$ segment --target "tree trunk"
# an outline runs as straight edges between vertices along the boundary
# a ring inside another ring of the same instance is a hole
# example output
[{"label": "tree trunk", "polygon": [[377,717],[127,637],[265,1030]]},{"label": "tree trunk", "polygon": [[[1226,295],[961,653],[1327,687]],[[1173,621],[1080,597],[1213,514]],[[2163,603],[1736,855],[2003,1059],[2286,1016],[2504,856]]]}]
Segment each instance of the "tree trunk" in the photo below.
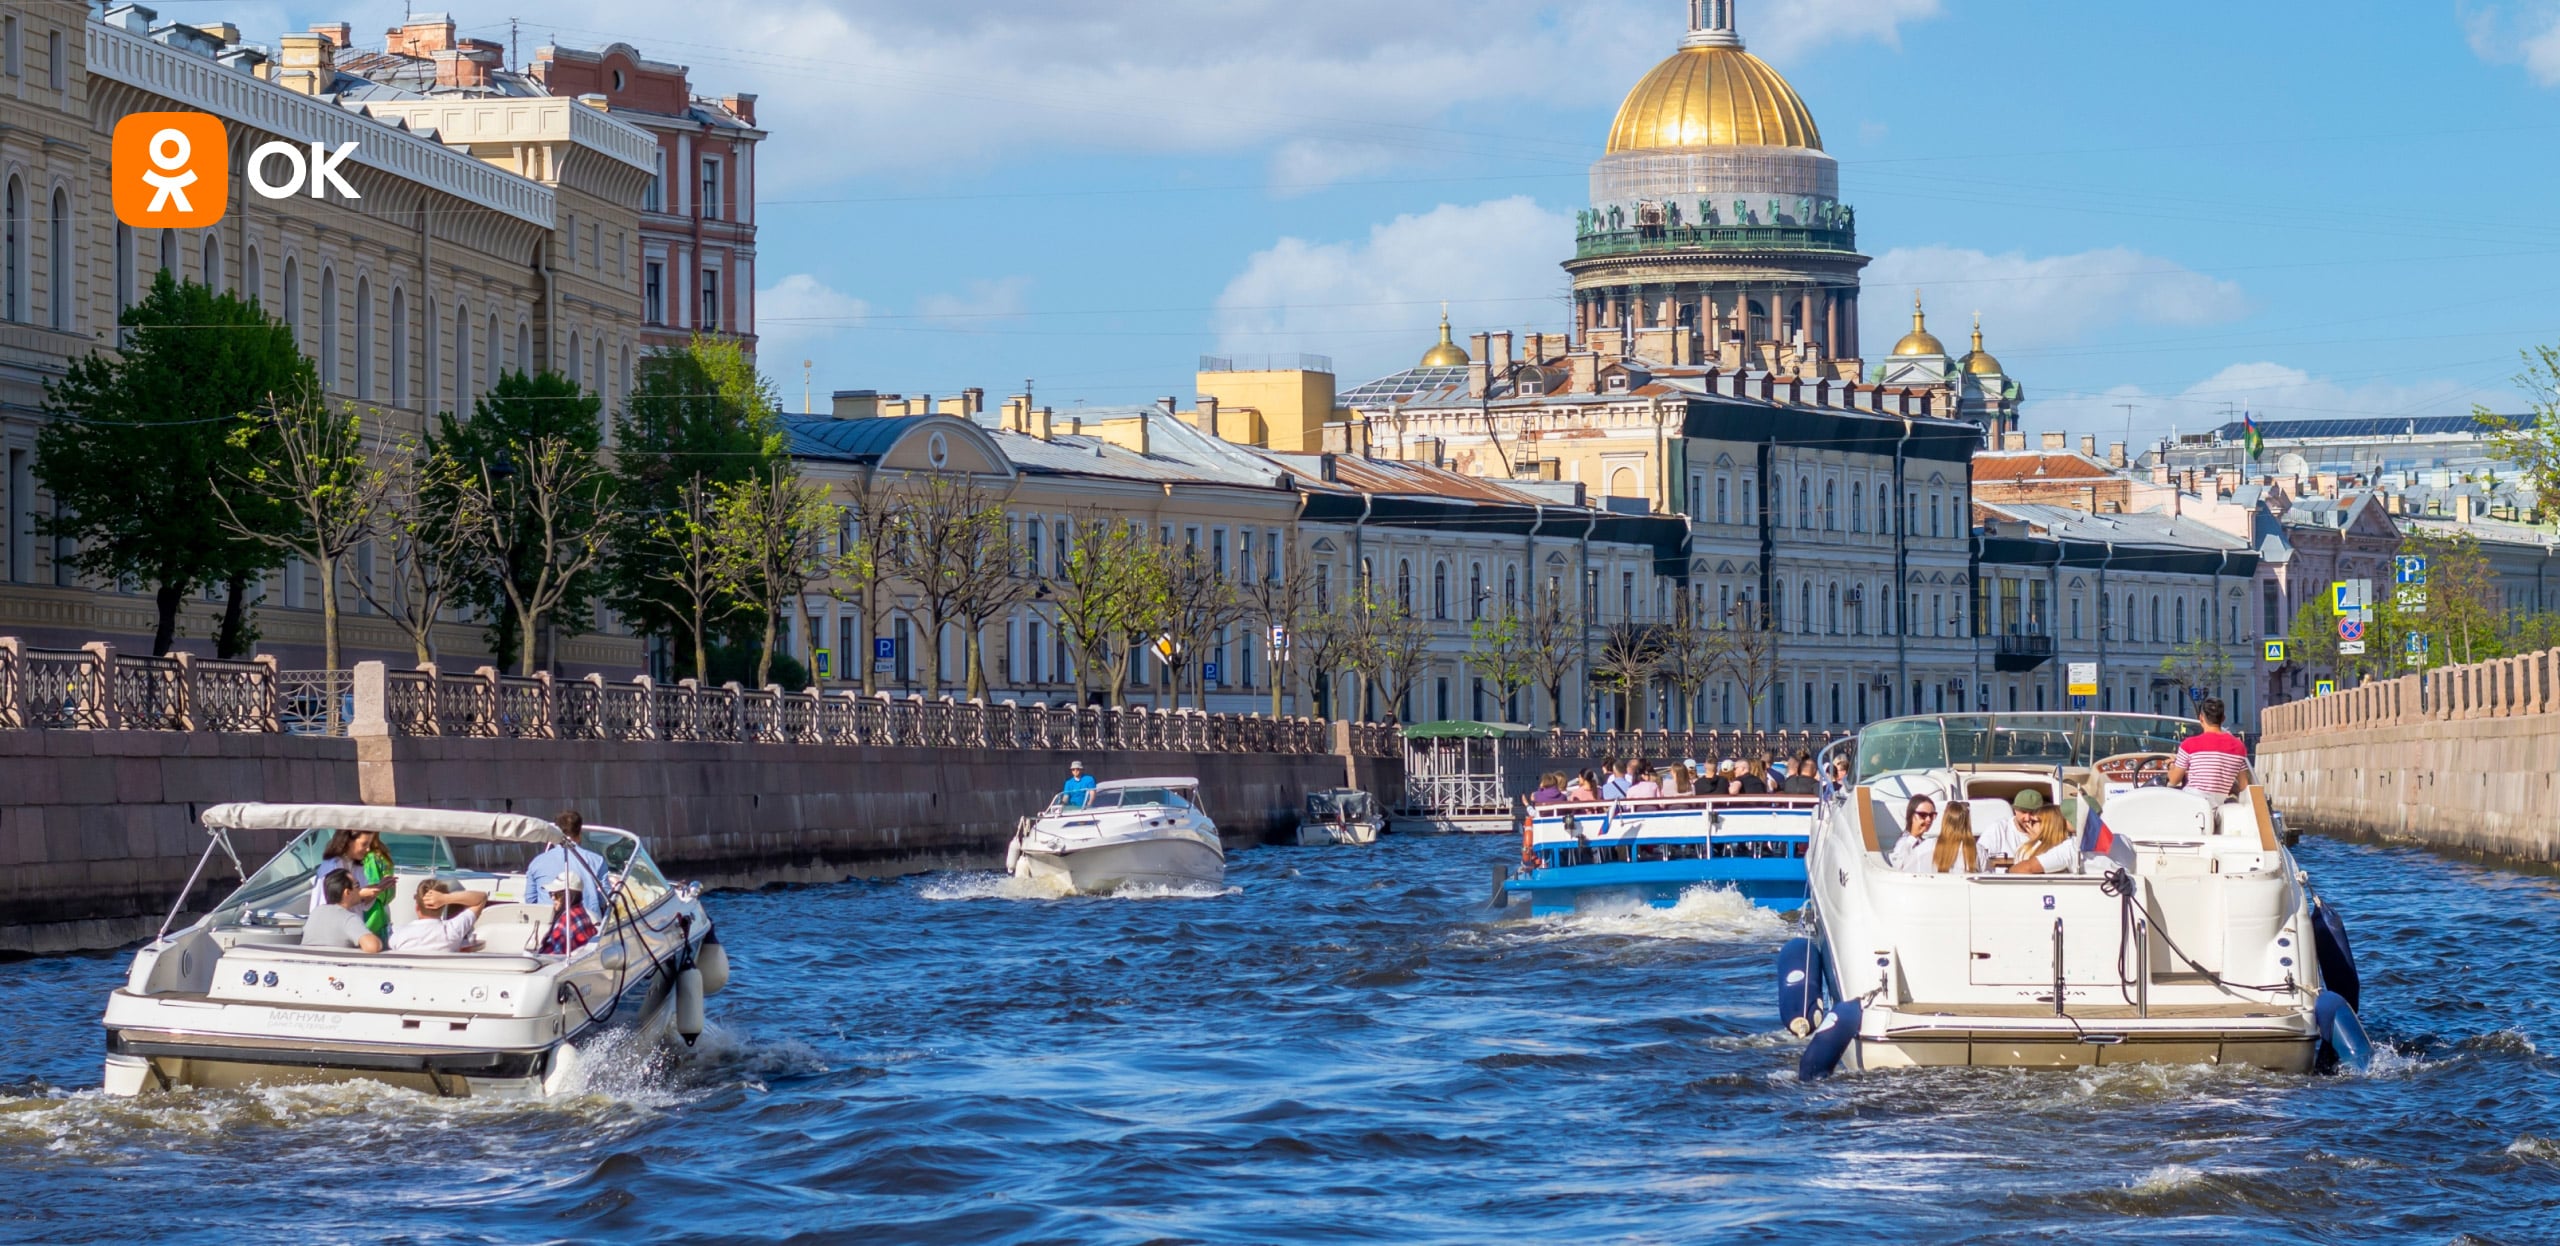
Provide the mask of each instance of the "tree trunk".
[{"label": "tree trunk", "polygon": [[514,614],[517,624],[516,641],[519,675],[525,678],[531,678],[535,671],[535,656],[533,638],[538,632],[539,618],[527,610],[519,609]]},{"label": "tree trunk", "polygon": [[776,640],[778,610],[768,609],[763,612],[763,621],[758,660],[755,677],[755,687],[762,688],[769,682],[774,648]]},{"label": "tree trunk", "polygon": [[156,620],[153,654],[164,656],[173,651],[178,611],[184,597],[186,585],[165,583],[158,587],[155,594]]},{"label": "tree trunk", "polygon": [[323,558],[315,564],[320,574],[323,626],[324,670],[331,671],[340,670],[338,590],[335,559]]},{"label": "tree trunk", "polygon": [[922,677],[922,692],[927,701],[939,698],[941,682],[940,658],[941,622],[936,618],[918,630],[923,633],[917,645],[920,651],[918,669]]},{"label": "tree trunk", "polygon": [[706,636],[707,622],[705,609],[698,600],[692,612],[692,634],[693,677],[698,681],[707,680],[707,643]]},{"label": "tree trunk", "polygon": [[990,695],[984,668],[984,638],[983,623],[973,622],[967,626],[966,645],[966,676],[965,693],[970,700],[983,699]]},{"label": "tree trunk", "polygon": [[244,573],[232,575],[228,582],[225,608],[216,639],[217,657],[225,659],[239,658],[248,648],[246,610],[249,576]]}]

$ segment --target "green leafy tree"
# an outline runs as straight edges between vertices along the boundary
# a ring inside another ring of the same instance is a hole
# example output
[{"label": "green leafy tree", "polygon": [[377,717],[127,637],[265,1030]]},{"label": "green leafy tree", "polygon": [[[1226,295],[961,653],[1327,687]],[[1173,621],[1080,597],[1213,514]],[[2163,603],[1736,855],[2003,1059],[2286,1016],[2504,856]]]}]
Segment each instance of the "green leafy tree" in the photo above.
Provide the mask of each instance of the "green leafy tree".
[{"label": "green leafy tree", "polygon": [[1161,577],[1153,540],[1125,518],[1090,512],[1074,516],[1069,526],[1070,540],[1042,585],[1059,633],[1072,655],[1078,705],[1090,702],[1099,690],[1114,707],[1122,706],[1134,649]]},{"label": "green leafy tree", "polygon": [[692,659],[689,670],[697,679],[710,679],[711,626],[739,608],[723,584],[722,548],[715,495],[698,476],[687,482],[673,510],[648,516],[642,539],[657,546],[653,563],[659,586],[681,608],[678,616]]},{"label": "green leafy tree", "polygon": [[[458,586],[458,598],[494,621],[489,639],[501,667],[516,666],[528,674],[548,659],[544,645],[557,639],[564,620],[584,618],[600,586],[595,558],[571,558],[577,570],[563,579],[557,558],[571,537],[595,543],[600,554],[609,537],[605,529],[581,532],[577,526],[609,523],[620,534],[615,488],[601,468],[600,400],[559,374],[512,372],[478,399],[471,420],[441,415],[430,449],[451,464],[454,487],[482,504],[514,507],[503,515],[476,514],[470,528],[481,555],[471,560],[476,572]],[[546,604],[537,614],[551,633],[525,631],[530,615],[519,606],[538,597]],[[539,483],[518,477],[540,459],[551,479]],[[491,561],[491,548],[504,548],[504,561]],[[556,527],[556,541],[542,536],[545,527]],[[552,508],[550,514],[536,514],[536,505]]]},{"label": "green leafy tree", "polygon": [[2525,369],[2512,379],[2526,399],[2523,415],[2505,415],[2475,404],[2473,417],[2487,434],[2498,458],[2515,465],[2538,494],[2533,519],[2542,523],[2560,513],[2560,346],[2538,345],[2523,351]]},{"label": "green leafy tree", "polygon": [[[672,564],[679,549],[652,538],[652,527],[684,507],[687,490],[698,480],[707,499],[721,486],[768,479],[773,464],[787,461],[785,436],[776,393],[736,341],[697,336],[684,346],[653,352],[640,361],[626,408],[615,416],[614,487],[623,517],[609,544],[604,590],[612,607],[641,634],[672,641],[689,634],[695,604],[682,589],[683,571]],[[742,648],[758,622],[752,610],[715,611],[740,631],[727,640]]]},{"label": "green leafy tree", "polygon": [[1508,707],[1518,692],[1536,682],[1537,670],[1530,629],[1517,613],[1506,613],[1498,619],[1479,619],[1470,625],[1470,648],[1464,659],[1465,665],[1493,687],[1502,705]]},{"label": "green leafy tree", "polygon": [[263,447],[234,441],[239,418],[276,395],[301,392],[313,384],[313,372],[288,329],[251,303],[192,282],[180,283],[162,269],[145,297],[121,316],[125,340],[119,353],[96,352],[73,362],[45,394],[46,424],[37,431],[34,475],[55,505],[40,530],[78,543],[72,566],[99,581],[132,579],[152,588],[156,613],[153,651],[167,654],[175,643],[180,606],[189,595],[210,584],[230,590],[217,651],[233,657],[247,649],[246,590],[279,557],[275,548],[210,519],[220,511],[214,494],[263,458]]},{"label": "green leafy tree", "polygon": [[2227,643],[2199,635],[2179,646],[2161,661],[2159,671],[2179,681],[2183,696],[2185,689],[2205,688],[2210,696],[2217,690],[2230,687],[2237,665]]},{"label": "green leafy tree", "polygon": [[713,575],[721,589],[734,600],[751,606],[763,619],[754,681],[762,688],[771,678],[780,621],[789,610],[805,640],[815,639],[804,605],[810,585],[835,575],[836,561],[828,552],[828,541],[838,527],[842,508],[829,501],[826,486],[805,481],[785,460],[770,465],[763,479],[713,485],[712,524]]},{"label": "green leafy tree", "polygon": [[350,558],[373,539],[395,484],[389,465],[412,453],[406,446],[383,449],[367,446],[366,418],[350,405],[332,400],[314,390],[277,396],[239,418],[230,436],[234,449],[256,457],[246,464],[226,464],[227,479],[214,491],[222,523],[237,536],[298,557],[317,571],[320,588],[325,669],[343,670],[340,641],[341,591]]}]

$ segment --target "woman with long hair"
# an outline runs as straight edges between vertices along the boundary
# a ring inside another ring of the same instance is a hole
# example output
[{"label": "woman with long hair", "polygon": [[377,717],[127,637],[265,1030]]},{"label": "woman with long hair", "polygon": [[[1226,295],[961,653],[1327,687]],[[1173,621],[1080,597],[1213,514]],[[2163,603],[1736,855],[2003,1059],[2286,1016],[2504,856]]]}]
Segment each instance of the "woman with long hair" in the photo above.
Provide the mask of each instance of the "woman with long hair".
[{"label": "woman with long hair", "polygon": [[1771,774],[1766,753],[1756,753],[1747,762],[1742,777],[1741,793],[1747,795],[1762,795],[1775,793],[1779,790],[1778,783]]},{"label": "woman with long hair", "polygon": [[2077,869],[2079,854],[2076,838],[2060,809],[2047,805],[2030,812],[2034,822],[2034,833],[2016,851],[2010,873],[2023,874],[2069,873]]},{"label": "woman with long hair", "polygon": [[1598,786],[1595,773],[1587,768],[1578,773],[1566,788],[1565,798],[1568,803],[1589,803],[1598,801]]},{"label": "woman with long hair", "polygon": [[1949,804],[1941,820],[1937,843],[1930,861],[1932,868],[1928,871],[1941,874],[1957,872],[1980,872],[1981,857],[1976,836],[1971,823],[1970,802],[1957,801]]},{"label": "woman with long hair", "polygon": [[328,875],[344,871],[357,882],[368,897],[364,917],[367,928],[379,936],[387,935],[390,897],[396,871],[376,832],[342,829],[333,832],[313,880],[314,907],[326,905],[324,886]]}]

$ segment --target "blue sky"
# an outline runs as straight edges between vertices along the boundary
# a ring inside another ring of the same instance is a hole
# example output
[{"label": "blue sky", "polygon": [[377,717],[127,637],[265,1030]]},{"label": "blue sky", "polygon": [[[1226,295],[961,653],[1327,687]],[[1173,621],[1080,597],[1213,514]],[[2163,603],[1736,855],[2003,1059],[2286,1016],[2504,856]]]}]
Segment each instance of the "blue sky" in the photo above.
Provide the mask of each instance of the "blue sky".
[{"label": "blue sky", "polygon": [[[569,0],[524,21],[523,46],[625,41],[693,68],[697,91],[756,91],[766,126],[760,265],[767,369],[797,406],[804,357],[815,389],[1014,392],[1029,377],[1058,406],[1189,396],[1197,355],[1330,354],[1349,383],[1411,363],[1448,299],[1460,330],[1561,328],[1570,221],[1620,95],[1679,39],[1682,0],[1312,0],[992,2]],[[2545,157],[2560,122],[2560,0],[2139,4],[2004,0],[1742,0],[1744,37],[1793,81],[1819,120],[1870,254],[1867,342],[1891,343],[1917,286],[1951,345],[1978,309],[1993,349],[2028,389],[2027,427],[2122,437],[2130,417],[2137,439],[2219,422],[2226,403],[2270,417],[2462,413],[2476,400],[2513,408],[2520,349],[2560,338],[2560,227],[2546,210],[2560,176]],[[399,7],[316,8],[232,10],[254,32],[338,16],[375,44]],[[473,33],[504,35],[504,14],[464,2],[455,15]]]}]

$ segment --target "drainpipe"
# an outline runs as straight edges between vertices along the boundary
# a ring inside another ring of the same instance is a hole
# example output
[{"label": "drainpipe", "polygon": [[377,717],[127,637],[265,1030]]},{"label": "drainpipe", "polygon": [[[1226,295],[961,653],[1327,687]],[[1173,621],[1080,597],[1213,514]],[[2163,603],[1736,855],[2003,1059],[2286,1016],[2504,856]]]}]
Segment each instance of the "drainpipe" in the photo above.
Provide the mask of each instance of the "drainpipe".
[{"label": "drainpipe", "polygon": [[[1538,564],[1536,554],[1537,539],[1542,532],[1547,519],[1547,508],[1543,502],[1533,503],[1534,516],[1532,527],[1525,539],[1524,572],[1531,610],[1536,608]],[[1560,727],[1560,706],[1550,705],[1550,727]],[[1534,707],[1526,719],[1534,726],[1535,713]]]},{"label": "drainpipe", "polygon": [[[2097,578],[2099,603],[2099,646],[2098,650],[2100,679],[2104,681],[2111,679],[2107,664],[2107,645],[2110,629],[2107,624],[2109,603],[2108,574],[2115,551],[2114,543],[2108,540],[2104,545],[2104,554]],[[2102,682],[2102,696],[2109,685]]]},{"label": "drainpipe", "polygon": [[[2068,663],[2061,658],[2059,644],[2054,643],[2055,657],[2049,660],[2048,679],[2055,682],[2055,693],[2052,703],[2056,710],[2068,710]],[[2047,611],[2058,614],[2061,603],[2059,577],[2066,547],[2063,537],[2055,538],[2055,553],[2048,574],[2048,589]],[[2040,621],[2046,629],[2046,636],[2058,639],[2058,618],[2048,617]]]},{"label": "drainpipe", "polygon": [[1581,697],[1586,728],[1597,730],[1596,707],[1589,692],[1592,682],[1592,621],[1598,613],[1598,588],[1590,574],[1591,541],[1596,531],[1597,513],[1586,509],[1583,530],[1579,540],[1579,571],[1585,594],[1582,624],[1582,666],[1586,681]]},{"label": "drainpipe", "polygon": [[[1895,610],[1901,625],[1895,629],[1897,674],[1895,693],[1888,696],[1888,711],[1893,697],[1910,686],[1908,644],[1910,619],[1904,605],[1907,600],[1909,571],[1908,564],[1909,511],[1906,507],[1906,448],[1914,427],[1907,416],[1902,418],[1902,430],[1896,443],[1892,481],[1893,495],[1888,513],[1893,515],[1895,542],[1891,608]],[[1918,713],[1920,707],[1915,703],[1907,707],[1906,713]]]},{"label": "drainpipe", "polygon": [[[1371,580],[1364,575],[1365,559],[1364,527],[1372,517],[1374,494],[1363,490],[1361,515],[1354,521],[1353,538],[1354,545],[1350,576],[1359,594],[1360,608],[1365,611],[1368,607],[1368,596],[1374,587]],[[1353,721],[1364,721],[1369,699],[1368,683],[1365,677],[1359,680],[1360,685],[1356,693]]]}]

